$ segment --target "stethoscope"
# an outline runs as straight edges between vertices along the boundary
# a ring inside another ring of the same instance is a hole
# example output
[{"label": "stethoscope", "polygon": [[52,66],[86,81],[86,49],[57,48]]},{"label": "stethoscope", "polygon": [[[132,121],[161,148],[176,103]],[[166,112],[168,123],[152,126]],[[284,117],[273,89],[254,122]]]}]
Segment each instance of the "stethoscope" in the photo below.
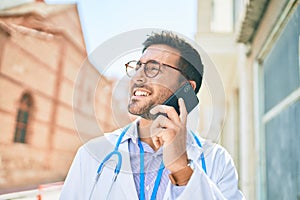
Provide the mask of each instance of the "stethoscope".
[{"label": "stethoscope", "polygon": [[[111,157],[115,155],[116,156],[118,160],[116,166],[114,170],[114,174],[113,176],[111,185],[107,194],[111,192],[112,187],[116,180],[120,172],[122,164],[122,156],[119,150],[119,147],[122,140],[124,136],[128,130],[130,126],[130,125],[126,126],[118,138],[117,142],[113,151],[106,155],[105,157],[100,164],[98,168],[97,173],[94,184],[90,193],[89,199],[91,199],[92,198],[95,187],[99,179],[105,164],[107,162],[111,159]],[[145,176],[144,169],[144,150],[140,140],[138,140],[138,144],[140,148],[140,167],[141,171],[140,172],[140,200],[144,200],[145,199],[144,190],[144,174]],[[155,182],[153,190],[151,197],[151,200],[155,200],[156,196],[164,168],[165,168],[162,160]],[[202,152],[200,156],[203,172],[207,173],[205,160],[204,157],[204,153]],[[200,148],[202,147],[201,143],[199,139],[194,132],[191,131],[193,137]]]}]

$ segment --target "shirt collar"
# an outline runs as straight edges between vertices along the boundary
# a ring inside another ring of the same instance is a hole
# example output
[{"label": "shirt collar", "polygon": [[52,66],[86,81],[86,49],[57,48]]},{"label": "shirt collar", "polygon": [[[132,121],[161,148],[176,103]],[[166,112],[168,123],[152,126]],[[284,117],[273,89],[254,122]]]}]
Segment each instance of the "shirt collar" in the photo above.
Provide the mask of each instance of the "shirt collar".
[{"label": "shirt collar", "polygon": [[[139,117],[130,124],[127,126],[130,126],[127,131],[125,135],[123,137],[121,141],[121,143],[123,143],[129,140],[129,139],[135,144],[139,143],[138,142],[138,125],[141,118],[142,117]],[[192,147],[198,146],[194,138],[191,130],[188,130],[187,133],[187,146],[194,146]],[[161,149],[157,150],[160,151]],[[125,129],[124,127],[123,130]]]},{"label": "shirt collar", "polygon": [[[127,131],[125,135],[123,137],[121,141],[121,143],[123,143],[130,139],[135,143],[137,143],[138,137],[138,125],[140,118],[139,116],[136,120],[134,120],[131,124],[127,125],[130,126]],[[124,128],[123,129],[124,131]]]}]

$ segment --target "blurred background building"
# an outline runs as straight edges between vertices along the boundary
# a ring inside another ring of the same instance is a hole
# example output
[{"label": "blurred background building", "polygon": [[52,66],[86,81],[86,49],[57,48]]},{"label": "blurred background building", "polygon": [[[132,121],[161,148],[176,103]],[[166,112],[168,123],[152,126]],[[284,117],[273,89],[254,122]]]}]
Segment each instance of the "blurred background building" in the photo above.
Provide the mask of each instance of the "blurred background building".
[{"label": "blurred background building", "polygon": [[300,149],[299,145],[300,139],[300,67],[299,63],[300,53],[300,43],[299,38],[300,32],[300,12],[299,1],[295,0],[210,0],[206,1],[198,0],[198,31],[196,39],[204,48],[216,65],[223,80],[226,96],[226,115],[224,128],[219,141],[232,155],[239,172],[239,184],[247,199],[300,199]]},{"label": "blurred background building", "polygon": [[[294,200],[300,199],[300,112],[300,36],[300,0],[198,0],[197,32],[194,38],[209,56],[214,63],[222,80],[225,94],[225,105],[218,101],[216,106],[211,104],[210,92],[206,84],[200,91],[200,131],[204,136],[206,130],[221,130],[214,139],[227,149],[233,158],[239,174],[239,186],[247,199]],[[115,128],[111,107],[107,104],[112,94],[114,81],[100,75],[86,58],[86,52],[76,5],[49,5],[28,0],[19,1],[1,1],[0,8],[0,149],[0,191],[18,190],[22,187],[56,181],[63,181],[76,150],[83,140],[94,136],[97,129],[91,121],[96,113],[97,122],[106,132]],[[85,125],[78,136],[73,119],[73,112]],[[217,116],[218,123],[210,124],[208,119],[213,111]],[[101,84],[95,89],[94,83],[100,80]],[[98,104],[93,108],[93,101]],[[226,117],[222,116],[225,109]],[[85,70],[81,71],[83,64]],[[97,95],[92,95],[95,90]]]},{"label": "blurred background building", "polygon": [[[73,115],[74,111],[81,119],[87,121],[95,115],[89,104],[94,106],[93,102],[97,102],[97,118],[103,129],[107,131],[113,128],[111,120],[104,121],[110,118],[110,112],[106,100],[110,98],[111,82],[100,75],[94,67],[85,60],[87,55],[76,5],[48,5],[42,2],[21,0],[17,1],[0,1],[0,135],[0,193],[36,188],[40,184],[58,181],[63,181],[78,147],[82,144],[74,123]],[[90,84],[92,80],[96,81],[101,78],[102,87],[97,87],[97,96],[92,96],[96,86]],[[76,80],[80,94],[88,94],[74,100],[73,95]],[[82,133],[81,138],[90,134],[91,128],[88,123]],[[78,72],[84,63],[84,71],[78,76]]]}]

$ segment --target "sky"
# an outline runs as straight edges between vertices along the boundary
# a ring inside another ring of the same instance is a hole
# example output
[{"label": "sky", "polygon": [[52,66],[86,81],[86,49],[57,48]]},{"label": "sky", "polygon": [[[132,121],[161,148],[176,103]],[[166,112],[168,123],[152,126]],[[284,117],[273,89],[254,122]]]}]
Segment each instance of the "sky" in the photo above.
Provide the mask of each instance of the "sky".
[{"label": "sky", "polygon": [[189,0],[185,1],[179,0],[153,0],[149,1],[139,0],[112,0],[108,1],[100,0],[46,0],[46,3],[54,3],[56,4],[61,3],[65,4],[70,3],[77,3],[81,22],[84,33],[84,36],[88,52],[93,51],[99,45],[106,40],[120,33],[140,28],[160,28],[173,30],[181,33],[193,39],[196,33],[197,17],[197,0]]},{"label": "sky", "polygon": [[[153,0],[149,1],[141,0],[111,0],[107,1],[101,0],[45,0],[46,3],[53,4],[62,4],[77,3],[86,46],[88,54],[91,54],[99,45],[113,37],[122,33],[136,29],[145,28],[157,28],[166,29],[178,32],[192,39],[194,39],[197,29],[197,0]],[[111,74],[117,74],[119,73],[113,72]],[[95,65],[92,60],[90,61]]]}]

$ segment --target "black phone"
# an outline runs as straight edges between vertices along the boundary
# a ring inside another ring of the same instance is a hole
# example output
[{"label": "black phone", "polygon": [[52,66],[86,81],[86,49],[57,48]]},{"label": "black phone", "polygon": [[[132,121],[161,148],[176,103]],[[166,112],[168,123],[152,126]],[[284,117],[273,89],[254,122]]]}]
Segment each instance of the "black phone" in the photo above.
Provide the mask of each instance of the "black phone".
[{"label": "black phone", "polygon": [[178,100],[179,98],[183,98],[188,113],[196,107],[199,102],[199,100],[196,95],[193,88],[189,82],[187,82],[182,86],[172,95],[162,104],[174,107],[178,114],[179,116],[180,112],[179,109]]}]

